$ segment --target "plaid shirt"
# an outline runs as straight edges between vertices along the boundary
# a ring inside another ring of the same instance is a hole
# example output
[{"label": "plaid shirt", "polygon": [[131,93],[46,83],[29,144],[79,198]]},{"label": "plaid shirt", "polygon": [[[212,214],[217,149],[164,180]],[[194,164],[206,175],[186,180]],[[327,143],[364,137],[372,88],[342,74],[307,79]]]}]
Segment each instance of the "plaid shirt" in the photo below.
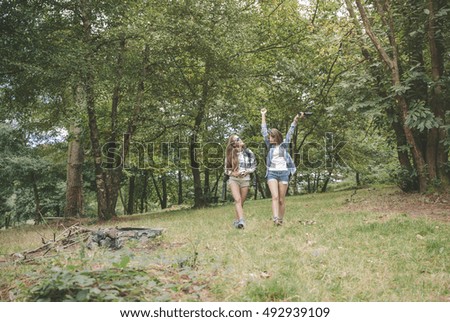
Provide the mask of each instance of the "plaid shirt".
[{"label": "plaid shirt", "polygon": [[[252,173],[256,170],[257,162],[256,164],[256,159],[254,154],[251,150],[246,148],[245,150],[239,153],[242,155],[239,159],[239,167],[238,171],[241,173],[246,171],[247,174]],[[231,175],[232,171],[232,169],[228,169],[226,163],[226,158],[225,161],[225,174],[230,175]]]},{"label": "plaid shirt", "polygon": [[[292,176],[296,171],[296,167],[294,162],[292,158],[288,152],[289,142],[290,144],[291,137],[295,129],[296,124],[293,122],[290,127],[283,142],[280,145],[280,154],[283,154],[286,160],[288,170]],[[264,138],[264,140],[269,151],[267,155],[266,164],[267,168],[266,175],[266,178],[268,174],[268,170],[271,165],[275,148],[274,145],[270,145],[269,136],[267,126],[264,122],[261,128],[261,132]]]}]

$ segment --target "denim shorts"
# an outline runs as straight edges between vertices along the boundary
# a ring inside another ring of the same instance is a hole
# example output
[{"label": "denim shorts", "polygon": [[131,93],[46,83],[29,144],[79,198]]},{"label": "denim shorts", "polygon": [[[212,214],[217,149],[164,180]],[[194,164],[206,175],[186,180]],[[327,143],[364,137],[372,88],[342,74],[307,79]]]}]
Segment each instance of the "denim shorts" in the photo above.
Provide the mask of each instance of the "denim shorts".
[{"label": "denim shorts", "polygon": [[268,173],[267,177],[267,181],[274,180],[276,180],[284,184],[288,184],[290,172],[287,170],[281,171],[277,171],[269,170]]}]

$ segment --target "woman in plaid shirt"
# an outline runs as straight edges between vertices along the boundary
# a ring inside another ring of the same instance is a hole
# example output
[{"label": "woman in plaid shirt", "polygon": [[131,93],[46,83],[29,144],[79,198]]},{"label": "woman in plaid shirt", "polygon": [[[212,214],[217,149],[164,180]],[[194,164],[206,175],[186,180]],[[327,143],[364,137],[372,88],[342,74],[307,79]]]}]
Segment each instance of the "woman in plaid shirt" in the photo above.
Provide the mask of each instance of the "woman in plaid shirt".
[{"label": "woman in plaid shirt", "polygon": [[284,140],[280,131],[273,128],[269,130],[267,129],[266,118],[267,109],[263,108],[261,112],[262,117],[261,132],[264,138],[266,145],[269,150],[266,161],[267,170],[266,175],[268,185],[272,196],[272,206],[273,220],[276,225],[282,225],[285,212],[285,197],[288,187],[289,177],[296,172],[296,167],[293,160],[288,151],[290,140],[299,119],[304,117],[303,111],[295,116],[287,134]]},{"label": "woman in plaid shirt", "polygon": [[236,135],[231,135],[228,141],[226,152],[225,165],[225,174],[229,176],[228,185],[234,199],[235,205],[235,220],[233,224],[236,228],[243,229],[245,226],[243,206],[250,186],[250,174],[256,170],[256,161],[254,153],[246,147],[243,141]]}]

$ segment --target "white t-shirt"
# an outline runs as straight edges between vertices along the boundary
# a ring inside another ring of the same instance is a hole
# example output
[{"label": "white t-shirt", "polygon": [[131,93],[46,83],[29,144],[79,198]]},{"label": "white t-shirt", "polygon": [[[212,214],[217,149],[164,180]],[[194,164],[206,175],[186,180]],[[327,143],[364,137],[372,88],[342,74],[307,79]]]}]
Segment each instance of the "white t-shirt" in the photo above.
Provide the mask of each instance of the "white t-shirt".
[{"label": "white t-shirt", "polygon": [[287,163],[283,153],[280,156],[280,146],[276,146],[274,149],[273,156],[269,169],[269,170],[274,171],[283,171],[288,170],[287,167]]}]

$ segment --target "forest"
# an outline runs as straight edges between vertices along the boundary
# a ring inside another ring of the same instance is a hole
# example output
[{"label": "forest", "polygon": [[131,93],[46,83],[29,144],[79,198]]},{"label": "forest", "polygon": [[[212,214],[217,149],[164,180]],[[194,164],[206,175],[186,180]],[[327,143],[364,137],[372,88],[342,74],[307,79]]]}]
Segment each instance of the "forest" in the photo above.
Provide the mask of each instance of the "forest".
[{"label": "forest", "polygon": [[265,147],[261,133],[261,108],[267,108],[268,125],[285,133],[297,112],[311,111],[312,115],[300,121],[289,148],[299,171],[290,180],[289,195],[323,193],[338,185],[343,188],[382,183],[394,184],[407,193],[444,193],[450,191],[450,93],[449,89],[450,7],[446,0],[136,0],[2,0],[0,4],[0,121],[0,227],[10,227],[29,220],[39,223],[51,218],[90,217],[100,221],[108,221],[119,216],[175,207],[202,208],[228,200],[223,178],[226,141],[231,134],[239,134],[257,157],[258,163],[250,198],[270,198],[265,179]]}]

